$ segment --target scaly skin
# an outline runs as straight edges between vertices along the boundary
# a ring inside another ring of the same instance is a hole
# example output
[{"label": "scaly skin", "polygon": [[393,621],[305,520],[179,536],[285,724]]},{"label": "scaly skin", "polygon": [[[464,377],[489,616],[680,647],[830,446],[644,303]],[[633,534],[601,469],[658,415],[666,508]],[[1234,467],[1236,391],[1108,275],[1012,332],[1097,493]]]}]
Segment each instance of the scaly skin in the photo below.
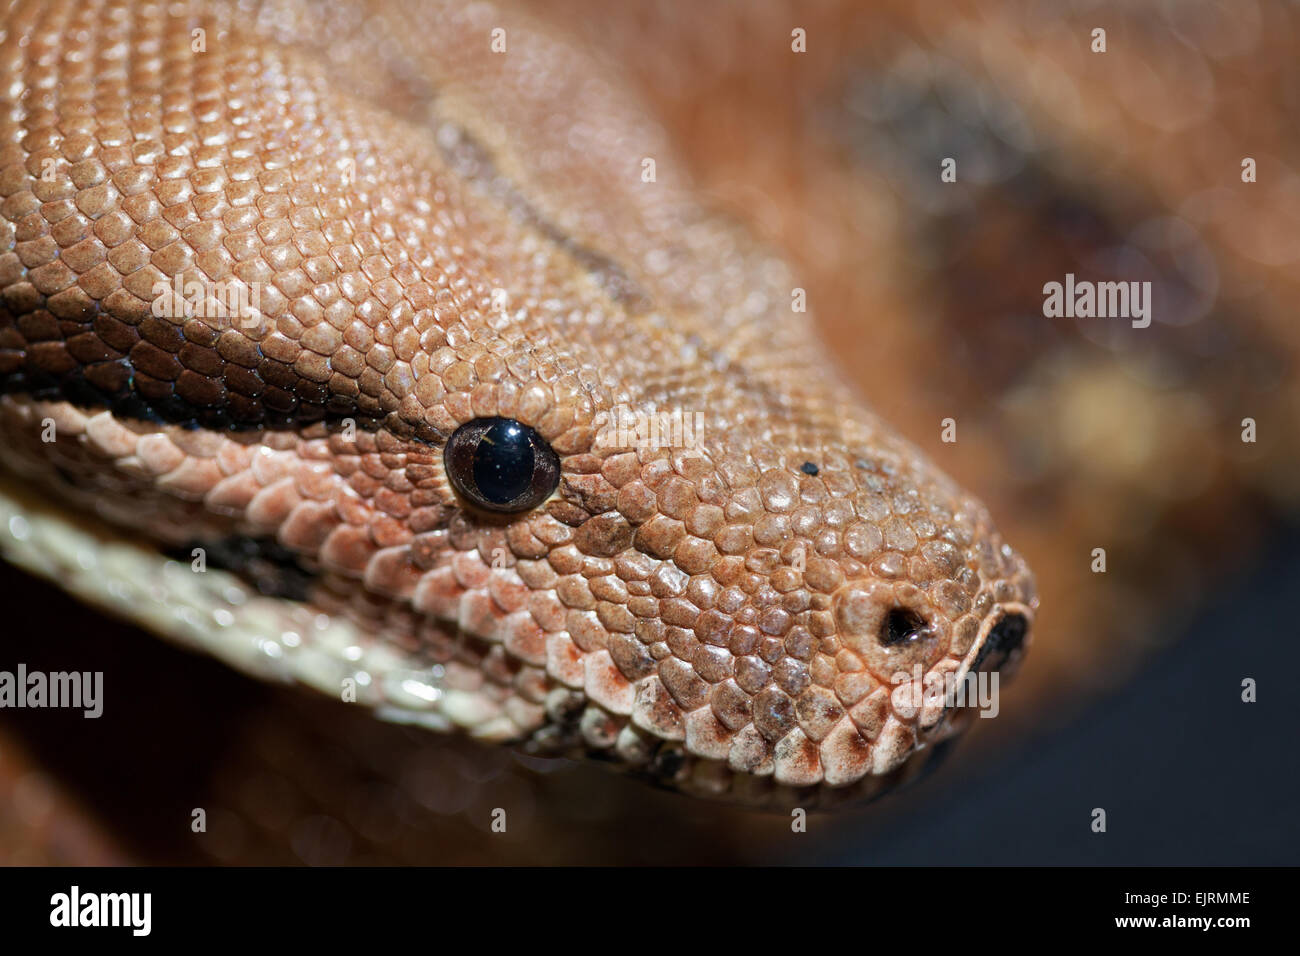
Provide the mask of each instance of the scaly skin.
[{"label": "scaly skin", "polygon": [[[828,804],[875,794],[910,773],[968,718],[937,701],[914,704],[912,681],[1018,663],[1036,603],[1028,568],[995,531],[987,512],[838,383],[781,261],[697,202],[660,133],[605,73],[522,16],[498,24],[485,7],[384,3],[372,10],[271,4],[253,17],[215,3],[178,17],[170,5],[33,2],[6,14],[0,56],[9,81],[0,115],[0,420],[6,506],[30,532],[5,541],[7,554],[90,599],[247,668],[355,696],[384,715],[548,753],[589,753],[688,792],[758,803]],[[562,458],[559,490],[538,509],[505,518],[480,513],[451,490],[441,457],[445,440],[465,421],[498,414],[534,427]],[[608,441],[601,428],[618,409],[703,416],[700,447],[635,447]],[[176,278],[256,289],[258,309],[250,321],[157,309],[158,285]],[[895,608],[925,623],[918,636],[885,646],[881,630]],[[197,546],[211,565],[201,576],[162,555]],[[506,28],[507,53],[491,51],[493,28]]]}]

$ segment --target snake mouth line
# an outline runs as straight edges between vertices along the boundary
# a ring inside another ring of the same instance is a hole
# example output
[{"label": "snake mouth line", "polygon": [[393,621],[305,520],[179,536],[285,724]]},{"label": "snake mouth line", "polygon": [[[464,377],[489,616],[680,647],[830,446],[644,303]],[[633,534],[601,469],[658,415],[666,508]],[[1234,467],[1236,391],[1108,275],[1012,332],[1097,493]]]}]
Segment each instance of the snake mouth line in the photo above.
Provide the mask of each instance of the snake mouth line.
[{"label": "snake mouth line", "polygon": [[996,671],[1011,670],[1018,661],[1028,641],[1033,611],[1021,604],[1008,604],[998,606],[981,628],[978,644],[973,656],[968,655],[968,671]]},{"label": "snake mouth line", "polygon": [[[969,678],[978,674],[991,674],[998,678],[1010,679],[1018,668],[1030,641],[1034,609],[1024,604],[1015,602],[997,605],[982,624],[976,639],[954,677],[955,687],[965,687]],[[944,716],[950,721],[957,719],[961,713],[976,709],[964,698],[960,703],[951,703],[944,709]]]},{"label": "snake mouth line", "polygon": [[[1013,677],[1029,643],[1033,614],[1032,608],[1019,602],[997,605],[984,621],[976,638],[958,670],[953,675],[949,697],[938,720],[924,730],[940,734],[939,743],[953,739],[967,726],[969,719],[978,710],[982,716],[996,716],[998,709],[996,699],[1001,679]],[[972,682],[977,675],[992,675],[992,683],[986,686],[982,679]]]},{"label": "snake mouth line", "polygon": [[[436,655],[388,648],[367,623],[332,613],[320,600],[330,572],[318,570],[272,538],[235,535],[203,541],[167,552],[126,541],[118,529],[92,521],[76,527],[48,502],[24,494],[0,500],[0,521],[6,529],[15,515],[24,540],[0,541],[8,558],[60,583],[74,594],[197,650],[204,651],[255,677],[298,684],[337,699],[340,682],[368,671],[371,683],[358,689],[357,701],[383,720],[442,732],[457,730],[473,738],[511,745],[536,756],[595,759],[667,789],[695,793],[692,770],[701,761],[672,740],[646,739],[647,760],[639,766],[622,766],[614,755],[583,746],[576,719],[548,736],[509,721],[481,695],[447,687]],[[936,769],[955,732],[932,736],[900,766],[886,775],[869,775],[844,787],[778,785],[771,777],[730,776],[727,798],[761,809],[775,810],[791,805],[823,809],[867,803]],[[1027,635],[1029,608],[1004,604],[988,620],[965,666],[984,665]],[[488,652],[494,645],[446,617],[430,616],[428,621],[468,653]],[[208,567],[205,575],[192,572],[193,547],[203,547]],[[79,556],[99,550],[93,566],[77,571]],[[281,629],[301,633],[302,643],[284,641]],[[946,715],[943,726],[969,715],[958,712]],[[233,603],[227,596],[231,588],[242,589],[243,595]],[[218,627],[211,622],[224,616],[234,621]],[[327,630],[316,631],[322,618],[330,619]],[[161,597],[150,596],[151,589],[169,592]]]},{"label": "snake mouth line", "polygon": [[[386,644],[365,624],[318,602],[322,577],[272,539],[236,536],[199,543],[206,565],[202,574],[193,570],[193,550],[132,541],[120,527],[86,514],[71,522],[67,513],[17,482],[8,471],[0,468],[0,558],[57,584],[79,599],[193,650],[208,654],[257,679],[299,685],[337,700],[354,701],[386,721],[419,725],[440,732],[456,730],[490,742],[509,743],[527,738],[531,728],[517,726],[481,694],[445,685],[439,660],[427,649],[411,650]],[[472,658],[485,654],[492,644],[447,619],[429,619],[447,635],[450,647]],[[355,695],[340,696],[350,681]]]},{"label": "snake mouth line", "polygon": [[[267,598],[284,600],[337,617],[339,613],[326,606],[332,575],[270,537],[232,535],[224,538],[196,540],[160,551],[166,557],[186,563],[200,550],[208,566],[230,573]],[[495,645],[493,640],[448,617],[426,612],[420,616],[429,628],[448,637],[445,661],[430,647],[409,648],[395,673],[402,701],[423,706],[405,707],[396,700],[378,701],[375,710],[380,717],[397,723],[429,724],[434,729],[445,730],[444,721],[431,715],[442,707],[456,688],[443,686],[447,665],[461,657],[476,668]],[[383,643],[382,637],[363,619],[350,620],[365,644]],[[530,738],[531,728],[517,727],[513,734],[492,733],[493,739],[520,744]],[[452,714],[452,721],[477,735],[471,721],[462,721]],[[370,676],[382,682],[391,675],[378,671]],[[365,663],[358,657],[357,672],[365,671]]]},{"label": "snake mouth line", "polygon": [[197,553],[202,553],[207,564],[237,575],[266,596],[300,602],[307,601],[318,574],[305,566],[294,553],[270,537],[232,535],[217,539],[192,539],[182,545],[162,548],[161,552],[165,557],[182,562],[190,562]]}]

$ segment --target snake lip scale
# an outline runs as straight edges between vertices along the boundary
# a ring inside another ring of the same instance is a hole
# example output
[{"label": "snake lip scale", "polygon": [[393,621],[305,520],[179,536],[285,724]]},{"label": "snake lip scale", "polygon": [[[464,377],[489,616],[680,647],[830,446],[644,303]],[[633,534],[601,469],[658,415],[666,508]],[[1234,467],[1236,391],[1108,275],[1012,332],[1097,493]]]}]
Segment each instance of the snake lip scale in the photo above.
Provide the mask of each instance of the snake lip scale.
[{"label": "snake lip scale", "polygon": [[[485,5],[380,3],[159,6],[134,0],[16,2],[0,36],[0,415],[0,549],[7,559],[53,579],[72,594],[264,678],[297,681],[394,719],[543,753],[590,756],[685,793],[761,806],[833,806],[873,796],[916,773],[972,716],[918,689],[1019,666],[1037,606],[1032,576],[983,507],[840,382],[806,312],[792,310],[790,267],[693,193],[668,142],[614,75],[544,26],[511,11],[512,53],[494,55],[487,40],[501,11]],[[620,410],[700,421],[693,443],[607,441],[600,424]],[[252,289],[239,322],[206,307],[156,309],[157,288]],[[642,178],[643,157],[654,156],[662,182]]]}]

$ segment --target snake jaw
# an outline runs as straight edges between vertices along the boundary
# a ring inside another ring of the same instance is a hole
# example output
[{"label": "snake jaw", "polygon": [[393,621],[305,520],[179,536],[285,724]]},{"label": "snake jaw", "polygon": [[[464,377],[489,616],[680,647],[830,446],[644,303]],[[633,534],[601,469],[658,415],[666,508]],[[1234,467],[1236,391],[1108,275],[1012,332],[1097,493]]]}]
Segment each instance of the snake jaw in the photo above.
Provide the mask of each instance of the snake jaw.
[{"label": "snake jaw", "polygon": [[[604,454],[598,471],[590,466],[585,495],[564,512],[578,548],[559,570],[579,575],[590,560],[588,583],[613,567],[620,580],[616,600],[564,619],[580,624],[555,640],[574,664],[568,685],[548,692],[547,722],[524,746],[539,753],[557,748],[614,762],[672,789],[760,805],[833,805],[873,797],[912,775],[936,746],[960,733],[981,696],[954,706],[956,690],[970,673],[1019,661],[1035,603],[1032,579],[1020,558],[996,536],[982,507],[957,491],[905,443],[890,442],[874,470],[862,455],[851,462],[823,448],[817,469],[805,469],[803,453],[762,471],[752,463],[776,452],[770,448],[741,448],[733,429],[695,458],[647,450]],[[565,603],[616,597],[613,591],[591,594],[572,578],[552,584]],[[848,537],[858,552],[832,549],[818,529],[837,528],[835,541]],[[888,634],[890,617],[904,611],[915,633]],[[1008,621],[1022,621],[1017,640],[1010,640]],[[882,546],[861,554],[873,531]],[[789,517],[797,514],[801,533],[790,531]],[[602,568],[591,550],[614,562]],[[887,534],[898,550],[882,547]]]},{"label": "snake jaw", "polygon": [[[665,171],[685,166],[612,77],[538,26],[526,56],[483,59],[479,14],[449,9],[439,31],[413,31],[378,14],[360,30],[346,4],[327,12],[285,0],[262,19],[215,1],[198,15],[213,45],[196,57],[188,17],[123,1],[115,14],[80,3],[74,31],[39,2],[17,5],[0,48],[15,77],[0,95],[0,462],[74,527],[94,517],[130,554],[130,574],[191,574],[163,552],[191,544],[227,566],[195,571],[144,610],[113,604],[145,625],[264,674],[299,680],[333,696],[350,681],[357,701],[387,717],[544,751],[592,755],[682,791],[751,803],[829,804],[876,794],[911,773],[957,722],[914,687],[1013,652],[996,607],[1033,607],[1032,582],[983,509],[838,382],[809,315],[791,306],[795,277],[772,253],[685,188],[628,177],[651,154]],[[559,461],[558,486],[527,512],[499,514],[476,509],[446,472],[445,443],[469,422],[503,418],[534,431]],[[203,290],[216,278],[260,291],[252,323],[184,304],[160,307],[158,287]],[[654,427],[601,440],[617,409]],[[94,580],[81,576],[67,587],[106,604]],[[164,83],[163,64],[186,75],[183,84]],[[133,43],[152,51],[127,70]]]}]

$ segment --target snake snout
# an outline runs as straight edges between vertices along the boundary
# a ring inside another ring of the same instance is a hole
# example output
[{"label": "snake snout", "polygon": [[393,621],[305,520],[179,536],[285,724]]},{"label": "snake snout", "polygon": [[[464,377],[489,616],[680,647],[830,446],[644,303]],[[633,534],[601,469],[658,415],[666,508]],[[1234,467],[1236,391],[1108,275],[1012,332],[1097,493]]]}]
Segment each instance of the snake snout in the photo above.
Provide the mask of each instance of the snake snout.
[{"label": "snake snout", "polygon": [[970,671],[1000,671],[1012,661],[1026,644],[1030,628],[1030,622],[1027,615],[1018,610],[1007,609],[994,619],[983,640],[970,667]]}]

